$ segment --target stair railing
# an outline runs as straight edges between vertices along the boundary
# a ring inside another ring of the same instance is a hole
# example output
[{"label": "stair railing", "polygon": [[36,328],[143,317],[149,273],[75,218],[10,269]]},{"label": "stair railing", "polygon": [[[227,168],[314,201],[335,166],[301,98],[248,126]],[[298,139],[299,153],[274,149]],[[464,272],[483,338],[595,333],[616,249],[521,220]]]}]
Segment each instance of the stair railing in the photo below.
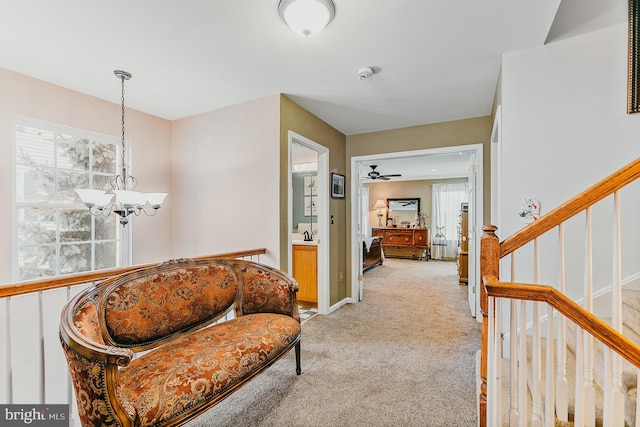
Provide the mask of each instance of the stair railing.
[{"label": "stair railing", "polygon": [[[622,247],[629,248],[628,239],[623,247],[622,218],[626,219],[623,230],[640,231],[639,213],[621,209],[621,196],[628,196],[629,206],[637,206],[638,185],[628,185],[640,178],[640,158],[530,224],[500,243],[494,226],[485,226],[481,242],[481,275],[483,282],[481,289],[482,339],[480,370],[479,425],[483,426],[554,426],[555,419],[568,422],[572,412],[575,426],[595,426],[596,418],[602,419],[605,426],[625,426],[625,395],[622,378],[623,364],[640,367],[640,348],[622,333],[622,291],[625,280],[622,276]],[[594,299],[610,288],[610,325],[594,314]],[[594,242],[611,244],[611,263],[603,263],[602,258],[594,259]],[[566,344],[574,345],[576,372],[568,371],[567,363],[571,355]],[[640,416],[634,416],[633,408],[627,408],[626,422],[640,427]],[[594,368],[594,353],[604,352],[604,368]],[[567,295],[567,283],[574,284],[581,281],[583,285],[583,295],[575,295],[575,286],[569,287],[572,296]],[[611,274],[611,286],[602,286],[603,270]],[[603,237],[601,223],[612,225],[613,232]],[[501,266],[510,280],[500,280]],[[595,216],[599,225],[595,232],[592,223]],[[595,397],[601,388],[604,397]],[[584,257],[574,255],[584,249]],[[584,235],[579,242],[572,238]],[[509,394],[502,399],[503,389]],[[556,286],[540,286],[544,282]],[[567,250],[568,245],[579,250]],[[603,343],[603,349],[593,342]],[[603,409],[596,414],[596,407]]]},{"label": "stair railing", "polygon": [[[0,285],[0,404],[72,404],[71,414],[77,414],[67,366],[58,337],[59,319],[64,304],[82,290],[96,282],[143,267],[151,266],[158,263],[150,263],[112,269],[89,272],[32,281]],[[259,256],[266,253],[265,247],[251,250],[223,253],[198,257],[193,259],[235,258],[259,261]],[[70,419],[70,426],[80,425],[76,419]]]}]

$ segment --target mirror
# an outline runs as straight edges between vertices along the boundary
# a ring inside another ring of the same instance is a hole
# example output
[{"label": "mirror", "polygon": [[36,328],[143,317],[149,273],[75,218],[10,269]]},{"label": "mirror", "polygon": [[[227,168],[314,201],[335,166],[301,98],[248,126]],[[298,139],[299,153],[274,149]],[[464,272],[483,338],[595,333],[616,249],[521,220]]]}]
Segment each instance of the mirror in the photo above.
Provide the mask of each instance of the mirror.
[{"label": "mirror", "polygon": [[409,227],[411,224],[416,222],[417,213],[420,212],[420,198],[388,198],[387,201],[389,209],[388,214],[388,218],[392,220],[392,224],[388,225],[394,225],[398,227]]}]

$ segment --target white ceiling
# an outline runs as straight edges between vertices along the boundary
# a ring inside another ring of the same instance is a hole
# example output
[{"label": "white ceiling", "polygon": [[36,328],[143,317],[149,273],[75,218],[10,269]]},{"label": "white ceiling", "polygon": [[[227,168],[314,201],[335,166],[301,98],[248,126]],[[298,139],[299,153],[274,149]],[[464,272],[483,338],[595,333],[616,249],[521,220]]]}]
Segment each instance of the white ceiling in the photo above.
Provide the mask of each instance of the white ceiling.
[{"label": "white ceiling", "polygon": [[[111,71],[120,68],[134,74],[127,86],[126,106],[168,119],[177,119],[281,92],[347,135],[486,115],[490,114],[502,53],[544,44],[560,0],[515,1],[511,0],[335,0],[336,17],[321,34],[307,39],[293,33],[278,16],[278,0],[135,0],[88,1],[84,0],[0,0],[0,66],[119,104],[119,83]],[[369,66],[379,71],[371,79],[359,81],[355,78],[358,67]]]},{"label": "white ceiling", "polygon": [[[281,20],[277,10],[279,0],[135,0],[88,1],[84,0],[0,0],[0,66],[119,104],[121,85],[111,72],[119,68],[134,74],[126,86],[126,106],[167,119],[177,119],[279,93],[283,93],[346,135],[489,115],[492,107],[502,54],[542,45],[547,40],[555,40],[626,20],[626,0],[562,0],[515,1],[511,0],[335,0],[336,18],[317,36],[306,39],[293,33]],[[368,80],[356,80],[357,68],[370,65],[377,72]]]},{"label": "white ceiling", "polygon": [[388,182],[389,181],[371,180],[365,176],[371,171],[370,166],[376,164],[376,171],[382,175],[393,174],[401,174],[401,177],[394,177],[389,180],[396,181],[455,178],[467,177],[469,173],[469,167],[473,151],[461,151],[456,153],[422,155],[406,157],[386,158],[361,162],[368,167],[362,171],[363,182],[372,183]]}]

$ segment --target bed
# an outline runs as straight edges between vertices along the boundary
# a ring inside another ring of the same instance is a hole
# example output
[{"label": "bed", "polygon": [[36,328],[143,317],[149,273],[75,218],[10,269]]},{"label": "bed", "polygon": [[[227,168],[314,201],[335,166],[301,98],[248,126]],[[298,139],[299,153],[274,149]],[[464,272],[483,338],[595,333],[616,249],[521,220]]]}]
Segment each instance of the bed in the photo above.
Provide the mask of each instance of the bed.
[{"label": "bed", "polygon": [[381,245],[382,238],[378,236],[374,237],[368,237],[363,240],[363,272],[377,265],[382,265],[384,258],[382,250]]}]

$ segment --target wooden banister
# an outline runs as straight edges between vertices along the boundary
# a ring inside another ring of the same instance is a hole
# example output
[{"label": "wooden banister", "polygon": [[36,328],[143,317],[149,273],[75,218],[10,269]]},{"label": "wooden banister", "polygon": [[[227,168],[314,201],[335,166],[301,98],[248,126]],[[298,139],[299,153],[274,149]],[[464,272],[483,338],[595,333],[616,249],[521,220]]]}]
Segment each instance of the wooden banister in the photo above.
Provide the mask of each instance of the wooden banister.
[{"label": "wooden banister", "polygon": [[538,220],[515,233],[501,243],[501,258],[509,254],[562,223],[608,196],[622,188],[640,177],[640,157],[629,164],[573,198],[544,215]]},{"label": "wooden banister", "polygon": [[640,369],[640,347],[551,286],[534,285],[500,282],[499,266],[502,258],[514,253],[518,249],[582,212],[636,180],[640,177],[640,157],[543,216],[538,220],[518,231],[501,243],[495,233],[497,227],[490,225],[483,227],[484,233],[480,241],[480,276],[483,282],[480,288],[480,300],[482,320],[482,338],[480,376],[481,381],[479,401],[479,427],[487,427],[487,391],[488,323],[494,319],[488,319],[488,296],[534,301],[545,302],[634,365]]},{"label": "wooden banister", "polygon": [[[154,266],[159,262],[155,262],[124,267],[87,272],[30,281],[12,283],[4,285],[0,285],[0,298],[22,295],[34,292],[49,290],[86,283],[103,280],[107,278],[126,273],[141,268]],[[266,253],[266,248],[258,248],[249,250],[230,252],[191,258],[197,260],[201,260],[221,258],[238,258],[257,255],[261,255]]]},{"label": "wooden banister", "polygon": [[543,285],[534,285],[505,282],[501,282],[494,276],[483,276],[483,286],[489,296],[496,297],[532,301],[545,302],[613,350],[640,369],[640,347],[594,315],[581,307],[568,297],[551,286]]}]

